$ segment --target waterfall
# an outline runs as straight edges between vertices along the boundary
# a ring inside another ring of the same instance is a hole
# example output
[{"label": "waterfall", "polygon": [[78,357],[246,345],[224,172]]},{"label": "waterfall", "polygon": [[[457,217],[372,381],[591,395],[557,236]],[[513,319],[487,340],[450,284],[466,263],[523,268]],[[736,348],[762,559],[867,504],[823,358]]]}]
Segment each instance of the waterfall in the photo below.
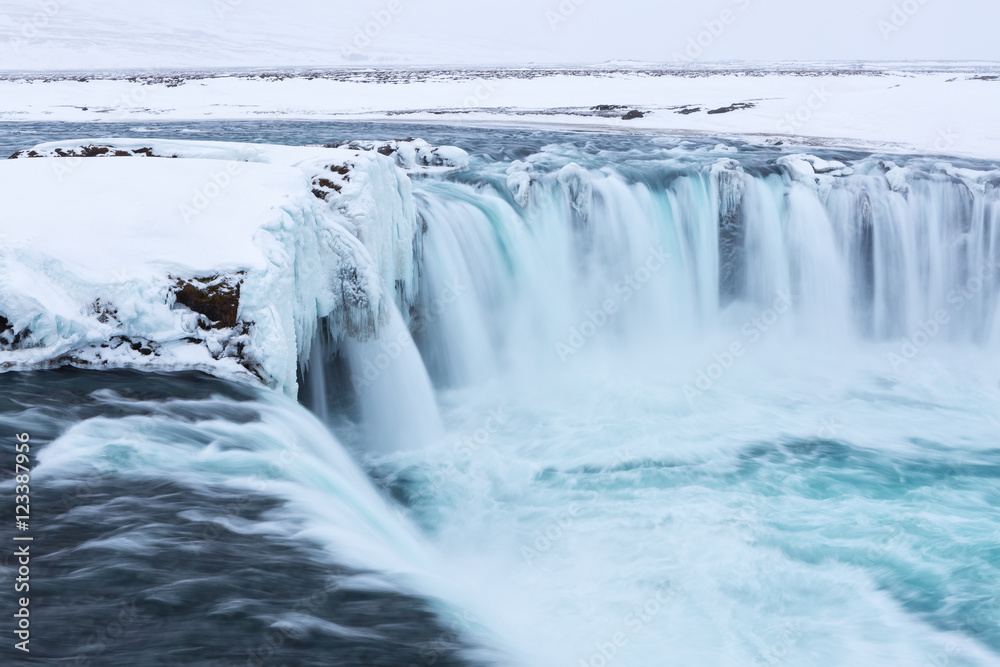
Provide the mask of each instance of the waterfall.
[{"label": "waterfall", "polygon": [[[787,328],[800,341],[888,341],[918,335],[937,319],[947,320],[944,337],[951,341],[995,342],[1000,219],[997,172],[969,170],[913,157],[904,167],[868,157],[847,165],[810,156],[710,160],[650,160],[611,164],[586,155],[539,155],[535,169],[519,169],[509,191],[499,172],[505,165],[479,164],[479,170],[444,181],[426,180],[415,183],[416,205],[426,225],[418,314],[427,321],[417,338],[435,381],[443,385],[474,381],[502,365],[549,362],[560,348],[574,352],[604,329],[623,342],[691,340],[765,309],[782,294],[795,302]],[[437,297],[456,292],[453,304]]]}]

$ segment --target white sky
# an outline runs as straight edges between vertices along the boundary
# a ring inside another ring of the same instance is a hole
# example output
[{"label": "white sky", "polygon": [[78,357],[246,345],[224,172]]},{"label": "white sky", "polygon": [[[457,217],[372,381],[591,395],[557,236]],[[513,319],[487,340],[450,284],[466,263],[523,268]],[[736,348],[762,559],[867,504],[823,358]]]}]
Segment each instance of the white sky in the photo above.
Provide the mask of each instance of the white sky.
[{"label": "white sky", "polygon": [[[691,51],[699,61],[747,60],[1000,60],[997,32],[1000,22],[1000,2],[993,0],[711,0],[705,2],[669,0],[350,0],[0,0],[0,69],[59,68],[262,66],[342,66],[352,46],[356,63],[464,64],[471,63],[595,63],[616,59],[670,63],[700,37],[703,46]],[[372,23],[370,44],[355,41],[358,34],[380,11],[391,18],[385,27]],[[729,24],[715,23],[715,34],[707,33],[705,22],[720,19],[728,9]]]}]

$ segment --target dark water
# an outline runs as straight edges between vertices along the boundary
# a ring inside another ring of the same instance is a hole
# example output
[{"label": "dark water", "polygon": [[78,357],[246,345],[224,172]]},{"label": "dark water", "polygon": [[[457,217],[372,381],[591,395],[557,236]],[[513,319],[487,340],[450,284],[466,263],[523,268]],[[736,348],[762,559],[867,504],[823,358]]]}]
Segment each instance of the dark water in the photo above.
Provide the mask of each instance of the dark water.
[{"label": "dark water", "polygon": [[[327,551],[305,539],[260,532],[259,525],[284,519],[281,499],[265,494],[243,492],[224,485],[189,485],[180,480],[82,466],[57,478],[40,471],[31,482],[30,579],[30,599],[30,658],[12,649],[11,622],[5,620],[0,662],[10,664],[131,666],[142,665],[460,665],[458,635],[442,624],[424,600],[395,592],[364,590],[352,583],[365,573],[337,565]],[[171,419],[196,426],[206,420],[226,419],[239,426],[255,422],[258,392],[195,373],[159,375],[136,372],[64,370],[0,375],[0,456],[13,466],[16,433],[29,432],[34,466],[52,441],[87,422],[123,423],[152,416],[173,398],[186,400]],[[4,585],[0,591],[0,609],[17,609],[12,583],[18,566],[13,553],[13,485],[5,480],[0,513]],[[128,429],[123,427],[121,446],[127,447]],[[171,440],[184,447],[176,432]]]},{"label": "dark water", "polygon": [[[456,145],[475,155],[501,161],[522,159],[554,144],[593,154],[611,152],[627,154],[658,150],[665,146],[710,149],[719,143],[718,139],[699,137],[673,138],[641,133],[603,134],[599,133],[509,128],[487,128],[384,122],[267,120],[263,121],[228,121],[127,123],[11,122],[0,123],[0,157],[44,142],[84,138],[116,137],[185,140],[208,140],[289,145],[315,145],[361,139],[421,138],[435,145]],[[727,144],[740,149],[743,158],[758,153],[763,157],[778,155],[785,151],[778,147],[760,147],[729,138]],[[834,156],[846,159],[862,157],[865,153],[854,151],[836,151]],[[835,153],[827,150],[824,155]]]}]

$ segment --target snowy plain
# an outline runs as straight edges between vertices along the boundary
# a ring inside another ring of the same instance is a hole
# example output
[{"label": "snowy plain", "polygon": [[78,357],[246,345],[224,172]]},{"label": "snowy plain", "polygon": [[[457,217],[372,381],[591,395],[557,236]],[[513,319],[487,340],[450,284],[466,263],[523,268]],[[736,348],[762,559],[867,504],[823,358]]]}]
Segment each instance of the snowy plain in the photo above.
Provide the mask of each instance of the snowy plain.
[{"label": "snowy plain", "polygon": [[[744,138],[761,143],[810,146],[844,147],[1000,159],[1000,132],[994,119],[1000,97],[1000,66],[984,64],[919,64],[655,67],[531,68],[182,71],[86,73],[0,73],[0,121],[110,121],[125,122],[270,119],[376,120],[473,125],[514,125],[528,127],[564,127],[587,131],[635,132]],[[628,120],[621,118],[634,109],[644,115]]]}]

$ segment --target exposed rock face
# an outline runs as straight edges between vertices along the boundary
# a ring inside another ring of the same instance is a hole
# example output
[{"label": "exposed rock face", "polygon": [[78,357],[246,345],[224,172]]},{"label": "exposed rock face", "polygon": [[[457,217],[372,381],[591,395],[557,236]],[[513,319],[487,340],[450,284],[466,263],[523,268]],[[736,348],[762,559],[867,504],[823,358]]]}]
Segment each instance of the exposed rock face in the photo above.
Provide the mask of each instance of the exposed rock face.
[{"label": "exposed rock face", "polygon": [[622,120],[632,120],[642,118],[646,115],[638,110],[633,109],[628,112],[622,116]]},{"label": "exposed rock face", "polygon": [[0,349],[14,350],[19,348],[24,345],[29,338],[31,333],[29,329],[25,328],[18,329],[13,325],[2,315],[0,315]]},{"label": "exposed rock face", "polygon": [[351,162],[340,165],[331,164],[326,166],[326,171],[330,171],[330,175],[324,174],[315,176],[312,180],[313,192],[314,196],[327,202],[331,194],[337,193],[341,192],[345,184],[350,181],[350,173],[354,165]]},{"label": "exposed rock face", "polygon": [[119,148],[109,145],[90,145],[68,148],[59,147],[50,149],[27,149],[16,152],[7,159],[55,157],[71,158],[76,157],[81,158],[88,157],[166,157],[177,158],[177,155],[156,155],[151,147],[127,148]]},{"label": "exposed rock face", "polygon": [[749,102],[742,102],[740,103],[735,103],[729,106],[710,110],[707,113],[711,115],[729,113],[735,111],[755,108],[756,104]]},{"label": "exposed rock face", "polygon": [[205,278],[178,279],[172,291],[177,303],[205,317],[210,328],[234,328],[238,322],[240,291],[242,272],[236,276],[213,276]]}]

